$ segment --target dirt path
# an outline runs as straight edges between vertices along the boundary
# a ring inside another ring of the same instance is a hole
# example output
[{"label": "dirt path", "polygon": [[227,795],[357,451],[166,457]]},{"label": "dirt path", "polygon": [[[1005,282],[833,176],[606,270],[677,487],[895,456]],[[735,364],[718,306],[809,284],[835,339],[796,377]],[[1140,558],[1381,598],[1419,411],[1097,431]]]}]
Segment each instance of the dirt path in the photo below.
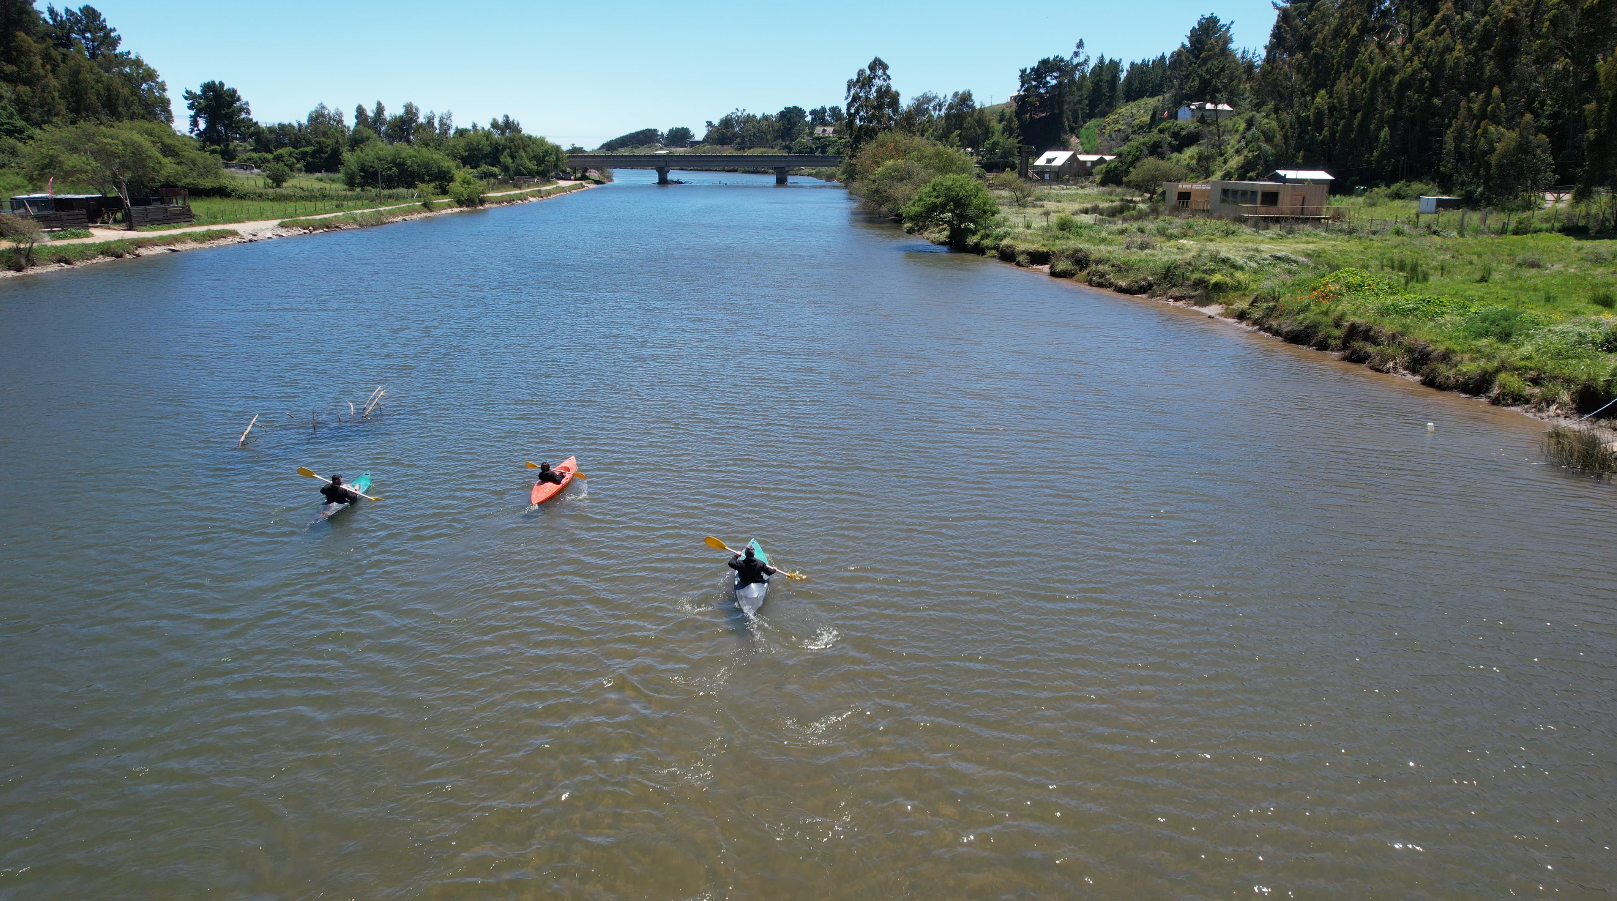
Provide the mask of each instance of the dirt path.
[{"label": "dirt path", "polygon": [[[286,219],[273,219],[189,226],[145,232],[131,232],[121,228],[91,227],[92,237],[47,242],[44,246],[62,246],[74,244],[95,243],[139,237],[178,234],[225,229],[236,231],[244,239],[253,240],[295,233],[295,230],[281,228],[279,223]],[[319,219],[336,217],[358,212],[371,212],[421,206],[419,202],[295,217],[301,219]],[[535,189],[528,188],[491,193],[484,196],[492,198],[524,193]],[[430,213],[447,213],[460,209],[448,201],[434,201],[445,204]],[[568,186],[581,183],[576,181],[562,180],[551,186]],[[423,215],[430,212],[422,209]]]}]

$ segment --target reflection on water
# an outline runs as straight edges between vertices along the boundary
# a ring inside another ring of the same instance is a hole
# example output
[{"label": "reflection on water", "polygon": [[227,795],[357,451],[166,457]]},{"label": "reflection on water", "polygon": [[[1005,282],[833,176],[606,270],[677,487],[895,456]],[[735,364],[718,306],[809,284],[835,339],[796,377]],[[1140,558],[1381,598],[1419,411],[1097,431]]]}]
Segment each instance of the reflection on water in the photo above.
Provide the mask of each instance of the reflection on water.
[{"label": "reflection on water", "polygon": [[[1589,896],[1612,884],[1616,619],[1607,552],[1617,507],[1612,489],[1537,464],[1536,424],[1142,300],[1120,298],[929,247],[858,215],[841,189],[806,180],[777,190],[768,176],[686,174],[687,185],[658,188],[627,172],[619,184],[540,204],[101,266],[0,284],[0,761],[0,897],[1018,897]],[[812,578],[775,585],[754,629],[737,613],[708,536],[765,538],[773,557]],[[307,529],[319,498],[295,467],[373,473],[384,499]],[[590,479],[531,513],[524,460],[576,454]],[[387,384],[382,417],[313,433],[292,423]],[[232,445],[254,411],[280,418],[246,451]]]}]

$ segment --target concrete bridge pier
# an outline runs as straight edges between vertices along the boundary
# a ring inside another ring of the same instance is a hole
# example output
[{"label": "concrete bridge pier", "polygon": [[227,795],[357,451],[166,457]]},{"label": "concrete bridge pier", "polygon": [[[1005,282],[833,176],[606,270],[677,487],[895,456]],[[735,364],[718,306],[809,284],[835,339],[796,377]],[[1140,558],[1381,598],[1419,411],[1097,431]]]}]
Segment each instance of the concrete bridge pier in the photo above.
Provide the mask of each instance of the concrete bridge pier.
[{"label": "concrete bridge pier", "polygon": [[786,167],[774,167],[776,178],[775,184],[778,186],[784,186],[788,184],[788,175],[789,169]]},{"label": "concrete bridge pier", "polygon": [[661,167],[656,167],[658,178],[657,184],[662,185],[666,185],[671,184],[668,177],[669,167],[663,166]]}]

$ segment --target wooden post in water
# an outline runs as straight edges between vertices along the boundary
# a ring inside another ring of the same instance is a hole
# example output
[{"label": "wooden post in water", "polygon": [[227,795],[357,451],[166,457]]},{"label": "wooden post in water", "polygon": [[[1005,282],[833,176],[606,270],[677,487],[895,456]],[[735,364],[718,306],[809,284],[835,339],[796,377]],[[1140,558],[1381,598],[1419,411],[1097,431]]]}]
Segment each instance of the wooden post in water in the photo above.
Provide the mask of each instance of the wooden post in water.
[{"label": "wooden post in water", "polygon": [[259,414],[255,413],[247,428],[244,431],[238,440],[238,449],[242,446],[246,438],[259,417]]}]

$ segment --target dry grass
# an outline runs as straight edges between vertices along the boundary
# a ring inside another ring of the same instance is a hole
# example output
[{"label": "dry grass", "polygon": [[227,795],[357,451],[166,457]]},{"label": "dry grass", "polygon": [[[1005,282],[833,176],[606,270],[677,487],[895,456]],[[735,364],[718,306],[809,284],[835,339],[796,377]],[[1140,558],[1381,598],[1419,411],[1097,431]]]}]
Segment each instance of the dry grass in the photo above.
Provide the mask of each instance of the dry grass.
[{"label": "dry grass", "polygon": [[1545,433],[1543,440],[1544,452],[1550,460],[1564,467],[1606,478],[1617,472],[1617,454],[1610,436],[1594,429],[1578,426],[1556,426]]}]

